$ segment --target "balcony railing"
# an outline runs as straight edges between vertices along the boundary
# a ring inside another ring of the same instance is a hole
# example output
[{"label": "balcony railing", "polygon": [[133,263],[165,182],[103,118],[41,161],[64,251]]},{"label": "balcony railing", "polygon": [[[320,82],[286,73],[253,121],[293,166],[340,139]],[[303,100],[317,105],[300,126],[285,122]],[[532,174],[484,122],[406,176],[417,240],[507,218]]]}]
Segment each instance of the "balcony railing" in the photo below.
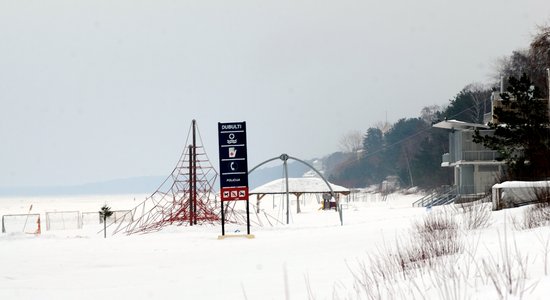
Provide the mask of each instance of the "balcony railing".
[{"label": "balcony railing", "polygon": [[498,152],[490,150],[483,150],[481,151],[462,151],[462,160],[467,161],[493,161],[498,160],[499,156]]},{"label": "balcony railing", "polygon": [[470,162],[481,161],[485,162],[490,161],[496,161],[500,160],[500,155],[498,152],[490,150],[480,150],[476,151],[464,151],[460,152],[461,156],[456,159],[450,153],[446,153],[442,155],[442,166],[447,166],[452,163],[459,161],[466,161]]}]

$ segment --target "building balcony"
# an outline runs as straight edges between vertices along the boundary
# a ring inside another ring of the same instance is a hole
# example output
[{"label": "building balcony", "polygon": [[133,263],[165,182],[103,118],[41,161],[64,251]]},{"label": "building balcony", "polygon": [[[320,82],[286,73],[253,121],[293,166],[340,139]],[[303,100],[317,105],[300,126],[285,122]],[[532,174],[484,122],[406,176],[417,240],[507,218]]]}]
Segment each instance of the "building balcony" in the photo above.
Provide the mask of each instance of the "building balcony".
[{"label": "building balcony", "polygon": [[492,162],[500,160],[500,156],[497,151],[489,150],[478,150],[474,151],[462,151],[457,154],[459,155],[453,155],[450,153],[446,153],[442,155],[442,161],[441,166],[444,167],[452,166],[458,162],[462,163],[475,162]]},{"label": "building balcony", "polygon": [[495,161],[499,159],[499,155],[497,151],[489,150],[479,150],[477,151],[463,151],[462,154],[462,159],[460,160],[467,161]]},{"label": "building balcony", "polygon": [[450,154],[448,153],[446,153],[442,155],[442,161],[441,166],[444,167],[450,166]]}]

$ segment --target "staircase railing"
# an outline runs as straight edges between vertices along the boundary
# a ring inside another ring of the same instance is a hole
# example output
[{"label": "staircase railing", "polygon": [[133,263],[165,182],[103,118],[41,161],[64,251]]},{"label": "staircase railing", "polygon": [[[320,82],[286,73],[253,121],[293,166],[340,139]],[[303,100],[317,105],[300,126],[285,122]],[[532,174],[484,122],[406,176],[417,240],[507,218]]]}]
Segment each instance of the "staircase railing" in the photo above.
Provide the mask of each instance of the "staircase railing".
[{"label": "staircase railing", "polygon": [[455,186],[451,186],[449,187],[445,187],[442,189],[437,190],[421,198],[413,203],[413,207],[426,207],[439,205],[443,205],[451,203],[457,198],[457,190]]}]

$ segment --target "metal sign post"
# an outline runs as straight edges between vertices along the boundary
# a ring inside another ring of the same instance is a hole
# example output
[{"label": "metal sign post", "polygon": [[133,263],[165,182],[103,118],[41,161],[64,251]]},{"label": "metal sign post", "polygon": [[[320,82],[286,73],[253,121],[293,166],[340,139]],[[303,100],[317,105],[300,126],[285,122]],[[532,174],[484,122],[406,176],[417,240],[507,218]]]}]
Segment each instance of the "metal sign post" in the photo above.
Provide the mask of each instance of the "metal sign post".
[{"label": "metal sign post", "polygon": [[249,205],[248,195],[249,191],[248,180],[247,152],[246,139],[246,122],[235,122],[231,123],[218,123],[219,151],[220,175],[220,186],[222,217],[222,236],[225,235],[224,201],[229,201],[246,200],[247,227],[247,235],[250,235],[250,228]]}]

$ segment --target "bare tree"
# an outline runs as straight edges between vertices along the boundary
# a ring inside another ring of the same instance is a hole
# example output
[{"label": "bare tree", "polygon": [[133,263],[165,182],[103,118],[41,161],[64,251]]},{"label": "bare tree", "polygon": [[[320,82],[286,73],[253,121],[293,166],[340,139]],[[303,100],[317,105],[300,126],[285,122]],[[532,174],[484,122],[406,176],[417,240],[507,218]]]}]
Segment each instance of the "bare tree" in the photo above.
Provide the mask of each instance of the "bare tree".
[{"label": "bare tree", "polygon": [[420,113],[420,118],[425,122],[428,124],[432,124],[434,122],[438,120],[440,111],[441,111],[441,107],[438,105],[429,105],[431,106],[427,106],[423,107]]},{"label": "bare tree", "polygon": [[347,152],[354,153],[358,151],[362,148],[362,143],[363,137],[361,132],[357,130],[352,130],[347,133],[341,137],[339,141],[341,150],[344,152]]},{"label": "bare tree", "polygon": [[[548,82],[546,69],[550,67],[550,25],[543,25],[538,27],[536,32],[533,37],[528,49],[521,49],[513,51],[511,56],[498,59],[495,64],[493,77],[498,83],[502,79],[506,80],[510,77],[520,78],[524,73],[528,75],[536,86],[540,88],[542,93],[541,97],[547,97],[548,91]],[[504,82],[504,88],[506,89],[507,82]]]},{"label": "bare tree", "polygon": [[378,121],[380,122],[376,122],[373,127],[376,128],[380,129],[383,134],[387,133],[391,128],[392,126],[393,125],[386,121]]},{"label": "bare tree", "polygon": [[465,93],[470,96],[474,104],[471,109],[472,114],[478,122],[482,122],[484,113],[488,110],[487,105],[490,105],[490,99],[491,91],[489,87],[480,83],[471,83],[464,88]]},{"label": "bare tree", "polygon": [[538,29],[530,45],[529,51],[530,65],[530,76],[534,84],[540,88],[542,93],[542,97],[548,97],[548,82],[546,69],[550,67],[550,25],[545,26],[538,26]]},{"label": "bare tree", "polygon": [[529,50],[525,49],[519,49],[514,51],[513,51],[511,56],[507,57],[502,57],[496,60],[494,64],[494,71],[491,77],[495,80],[493,81],[500,83],[500,79],[506,79],[511,76],[520,77],[524,73],[528,73],[529,65]]}]

